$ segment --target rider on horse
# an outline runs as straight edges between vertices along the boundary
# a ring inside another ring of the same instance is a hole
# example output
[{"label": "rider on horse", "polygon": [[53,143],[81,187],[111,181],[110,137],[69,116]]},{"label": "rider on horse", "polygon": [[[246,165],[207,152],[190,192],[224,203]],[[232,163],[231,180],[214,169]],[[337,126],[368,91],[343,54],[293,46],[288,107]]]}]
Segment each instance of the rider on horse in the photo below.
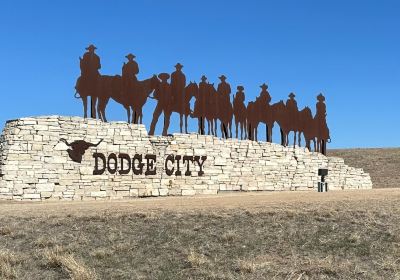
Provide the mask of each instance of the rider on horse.
[{"label": "rider on horse", "polygon": [[96,86],[97,80],[100,76],[99,70],[101,67],[99,55],[95,54],[95,49],[98,49],[92,44],[86,48],[87,52],[83,56],[83,58],[80,58],[80,65],[81,73],[83,88],[85,91],[90,91],[92,95]]},{"label": "rider on horse", "polygon": [[218,84],[217,90],[219,98],[221,101],[221,109],[225,107],[223,106],[230,102],[230,97],[231,89],[230,84],[226,82],[226,77],[223,75],[222,75],[218,78],[222,81]]},{"label": "rider on horse", "polygon": [[130,92],[134,92],[134,88],[137,83],[137,78],[136,76],[139,72],[139,68],[137,62],[133,60],[135,57],[135,55],[131,54],[131,53],[125,56],[128,60],[128,62],[123,64],[122,71],[122,93],[125,94],[129,94]]},{"label": "rider on horse", "polygon": [[269,105],[270,101],[271,101],[271,97],[267,89],[268,89],[268,85],[267,85],[264,83],[260,86],[261,88],[262,89],[259,97],[260,97],[260,99],[264,101]]},{"label": "rider on horse", "polygon": [[296,100],[294,99],[295,97],[295,95],[292,91],[289,95],[289,99],[286,102],[286,109],[289,127],[292,128],[296,127],[296,119],[298,111],[298,108]]}]

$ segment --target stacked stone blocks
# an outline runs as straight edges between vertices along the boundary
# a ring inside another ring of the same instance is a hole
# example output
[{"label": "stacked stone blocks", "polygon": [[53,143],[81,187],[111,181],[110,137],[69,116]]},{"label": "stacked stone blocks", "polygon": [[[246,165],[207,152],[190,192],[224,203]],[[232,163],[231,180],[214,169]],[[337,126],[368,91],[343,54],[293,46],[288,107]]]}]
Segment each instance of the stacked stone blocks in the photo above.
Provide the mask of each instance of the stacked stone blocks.
[{"label": "stacked stone blocks", "polygon": [[[170,137],[156,136],[149,136],[143,125],[134,125],[123,122],[104,123],[98,120],[75,117],[48,116],[44,117],[24,118],[7,122],[0,140],[0,199],[21,200],[79,200],[120,199],[136,197],[178,195],[213,194],[229,191],[257,191],[316,190],[319,179],[318,168],[328,168],[327,182],[330,190],[357,189],[372,189],[371,177],[361,169],[353,168],[345,165],[343,159],[329,157],[297,147],[286,147],[271,143],[232,139],[222,139],[212,136],[193,134],[174,134]],[[103,153],[104,155],[125,153],[131,156],[135,154],[151,154],[157,157],[155,175],[136,175],[131,172],[125,175],[111,174],[106,171],[101,175],[93,175],[94,165],[93,152]],[[185,176],[185,165],[181,162],[182,175],[166,175],[165,158],[170,155],[207,156],[203,166],[204,174],[199,176],[200,167],[191,162],[191,176]],[[99,146],[88,149],[84,155],[81,163],[74,162],[69,157],[67,152],[68,146],[60,140],[62,137],[71,143],[75,140],[83,140],[93,143],[103,140]]]}]

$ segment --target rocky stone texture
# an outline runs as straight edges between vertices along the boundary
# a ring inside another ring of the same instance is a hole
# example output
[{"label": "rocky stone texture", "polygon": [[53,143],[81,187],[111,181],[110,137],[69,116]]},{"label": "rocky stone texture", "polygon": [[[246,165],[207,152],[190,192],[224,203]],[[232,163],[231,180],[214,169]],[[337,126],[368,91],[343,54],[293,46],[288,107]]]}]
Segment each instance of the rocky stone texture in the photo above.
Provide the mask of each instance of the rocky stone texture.
[{"label": "rocky stone texture", "polygon": [[[303,148],[284,147],[280,145],[262,142],[242,141],[235,139],[224,140],[216,137],[193,134],[175,134],[170,137],[148,136],[144,125],[132,125],[125,122],[104,123],[97,120],[74,117],[46,116],[8,121],[1,136],[0,143],[0,199],[21,200],[31,200],[60,199],[66,200],[115,199],[150,196],[211,194],[228,191],[316,190],[319,179],[317,173],[319,168],[329,168],[328,182],[329,190],[356,189],[368,189],[373,187],[370,176],[362,170],[346,166],[342,158],[326,157],[318,153],[309,152]],[[103,153],[107,156],[112,153],[127,153],[132,157],[136,154],[155,154],[157,158],[156,175],[135,175],[132,171],[127,175],[111,174],[106,170],[103,175],[93,175],[94,165],[93,152]],[[165,171],[165,157],[171,155],[207,156],[203,169],[204,175],[198,176],[199,164],[190,163],[191,175],[185,176],[186,166],[180,161],[181,176],[172,175],[168,176]],[[101,139],[105,140],[97,147],[89,148],[84,155],[81,163],[73,162],[68,156],[66,143],[60,142],[60,138],[64,138],[70,143],[76,140],[84,140],[95,144]]]}]

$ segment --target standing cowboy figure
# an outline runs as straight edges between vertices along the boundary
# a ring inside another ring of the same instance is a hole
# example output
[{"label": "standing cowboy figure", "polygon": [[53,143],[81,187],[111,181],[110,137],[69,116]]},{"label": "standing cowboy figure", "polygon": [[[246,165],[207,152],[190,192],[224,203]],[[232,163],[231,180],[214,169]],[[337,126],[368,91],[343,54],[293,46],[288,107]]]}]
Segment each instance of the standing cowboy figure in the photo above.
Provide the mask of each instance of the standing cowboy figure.
[{"label": "standing cowboy figure", "polygon": [[262,108],[261,107],[259,111],[261,121],[264,121],[266,125],[266,138],[267,142],[272,142],[272,125],[273,121],[271,121],[273,118],[273,114],[272,109],[270,104],[271,100],[271,97],[268,91],[268,87],[269,86],[264,83],[259,87],[261,88],[261,92],[260,93],[259,98]]},{"label": "standing cowboy figure", "polygon": [[[226,109],[229,108],[230,104],[230,99],[231,89],[230,84],[226,82],[226,78],[223,74],[218,78],[222,81],[218,84],[217,91],[218,96],[217,101],[217,116],[221,119],[222,115],[227,114]],[[221,122],[221,127],[224,135],[228,138],[227,124]]]},{"label": "standing cowboy figure", "polygon": [[171,75],[171,94],[173,109],[175,109],[179,114],[180,112],[180,131],[182,134],[183,118],[183,114],[181,113],[185,112],[186,108],[185,109],[186,104],[185,100],[185,96],[186,78],[184,74],[181,70],[184,66],[179,63],[178,62],[175,66],[176,70]]},{"label": "standing cowboy figure", "polygon": [[244,132],[244,138],[247,138],[247,131],[246,126],[247,126],[246,122],[247,114],[246,107],[244,103],[245,99],[244,87],[242,86],[237,86],[237,91],[235,97],[234,95],[233,106],[235,120],[236,134],[237,139],[239,137],[238,133],[239,125],[240,127],[241,134],[241,139],[243,139],[243,130]]},{"label": "standing cowboy figure", "polygon": [[93,99],[93,95],[96,100],[96,89],[100,75],[99,70],[101,67],[99,55],[95,54],[96,47],[92,44],[86,48],[87,52],[83,54],[83,58],[80,57],[80,65],[82,84],[81,86],[82,90],[88,92],[87,96],[91,96],[92,100],[91,103],[91,117],[96,119],[95,106]]},{"label": "standing cowboy figure", "polygon": [[209,85],[207,81],[207,78],[204,74],[201,78],[201,82],[199,83],[198,102],[198,106],[199,110],[198,110],[197,114],[199,118],[199,133],[202,135],[206,134],[205,133],[205,119],[207,107],[206,109],[207,100],[209,95]]},{"label": "standing cowboy figure", "polygon": [[320,93],[317,97],[316,111],[315,120],[316,124],[315,126],[317,137],[317,151],[321,152],[322,154],[326,154],[326,143],[330,140],[329,129],[326,122],[326,117],[327,115],[326,110],[325,97]]},{"label": "standing cowboy figure", "polygon": [[128,58],[128,62],[123,64],[122,69],[122,93],[127,95],[128,94],[132,92],[135,92],[135,86],[137,83],[137,78],[136,76],[139,72],[139,68],[137,62],[133,60],[136,56],[130,53],[124,57]]},{"label": "standing cowboy figure", "polygon": [[295,99],[294,100],[295,95],[292,91],[289,95],[289,99],[286,102],[286,108],[288,115],[289,126],[292,128],[296,127],[296,120],[298,109],[297,103]]},{"label": "standing cowboy figure", "polygon": [[164,112],[164,125],[162,135],[167,137],[167,133],[170,122],[171,109],[171,87],[167,80],[171,77],[168,73],[162,73],[158,75],[161,82],[157,88],[154,93],[154,98],[158,101],[155,109],[153,115],[153,117],[150,128],[149,135],[154,135],[155,127],[162,112]]}]

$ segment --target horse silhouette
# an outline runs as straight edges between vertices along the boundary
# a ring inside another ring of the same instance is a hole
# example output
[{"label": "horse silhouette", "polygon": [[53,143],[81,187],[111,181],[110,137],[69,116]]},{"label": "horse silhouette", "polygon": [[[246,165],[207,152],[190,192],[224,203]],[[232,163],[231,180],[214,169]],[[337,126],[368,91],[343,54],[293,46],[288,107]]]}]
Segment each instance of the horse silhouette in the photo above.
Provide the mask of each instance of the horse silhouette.
[{"label": "horse silhouette", "polygon": [[[231,89],[224,75],[217,77],[221,80],[216,91],[214,84],[209,83],[206,76],[202,76],[199,85],[192,81],[186,86],[186,76],[181,70],[183,66],[179,63],[175,64],[176,71],[171,74],[170,93],[162,110],[167,117],[165,120],[163,134],[167,134],[169,116],[173,111],[180,115],[180,132],[188,133],[188,116],[198,119],[198,134],[205,134],[205,127],[207,122],[207,133],[214,136],[218,136],[218,120],[220,124],[220,130],[223,138],[232,137],[232,124],[234,116],[236,137],[242,139],[258,140],[258,126],[262,123],[266,125],[266,142],[272,142],[272,134],[275,123],[279,124],[281,136],[281,145],[286,146],[290,145],[289,136],[293,131],[293,144],[300,146],[303,135],[305,146],[310,150],[313,141],[315,151],[326,154],[326,144],[331,141],[326,119],[326,112],[325,97],[321,94],[317,95],[316,113],[313,117],[310,107],[306,107],[299,112],[294,92],[290,94],[286,102],[280,101],[270,106],[271,97],[268,91],[268,87],[265,83],[260,86],[262,90],[257,98],[245,105],[245,95],[243,86],[237,86],[237,91],[231,103],[230,97]],[[96,47],[90,45],[80,62],[81,75],[77,80],[75,86],[75,97],[82,99],[84,118],[88,117],[87,110],[88,97],[91,97],[91,117],[107,121],[106,114],[106,108],[110,99],[114,100],[125,108],[128,122],[136,123],[143,123],[143,108],[148,98],[155,98],[150,95],[162,84],[155,74],[150,78],[139,82],[135,76],[140,72],[132,54],[127,55],[128,62],[123,65],[123,76],[100,75],[99,71],[101,67],[100,59],[94,52]],[[190,107],[190,101],[195,96],[193,112]],[[81,160],[76,153],[75,160]]]},{"label": "horse silhouette", "polygon": [[[188,133],[188,116],[190,116],[192,112],[190,106],[190,102],[192,98],[198,95],[198,86],[195,82],[191,82],[183,89],[185,90],[181,93],[181,97],[179,94],[176,96],[182,100],[182,104],[174,102],[173,103],[172,107],[172,111],[178,113],[180,116],[180,128],[181,134],[183,131],[183,124],[185,133]],[[183,121],[184,118],[184,123]]]},{"label": "horse silhouette", "polygon": [[[135,87],[135,92],[130,94],[124,94],[122,90],[122,78],[118,75],[113,76],[101,75],[96,84],[95,95],[89,95],[88,92],[81,88],[81,77],[78,78],[75,88],[77,93],[74,97],[82,99],[84,110],[84,117],[87,118],[87,97],[91,96],[93,100],[98,100],[97,105],[94,110],[98,113],[99,118],[103,121],[107,121],[105,110],[110,98],[121,104],[126,110],[128,122],[131,123],[131,109],[132,111],[132,123],[142,123],[143,115],[143,107],[149,96],[155,89],[159,83],[159,79],[155,75],[151,78],[142,81],[138,81]],[[76,95],[79,94],[79,97]]]}]

